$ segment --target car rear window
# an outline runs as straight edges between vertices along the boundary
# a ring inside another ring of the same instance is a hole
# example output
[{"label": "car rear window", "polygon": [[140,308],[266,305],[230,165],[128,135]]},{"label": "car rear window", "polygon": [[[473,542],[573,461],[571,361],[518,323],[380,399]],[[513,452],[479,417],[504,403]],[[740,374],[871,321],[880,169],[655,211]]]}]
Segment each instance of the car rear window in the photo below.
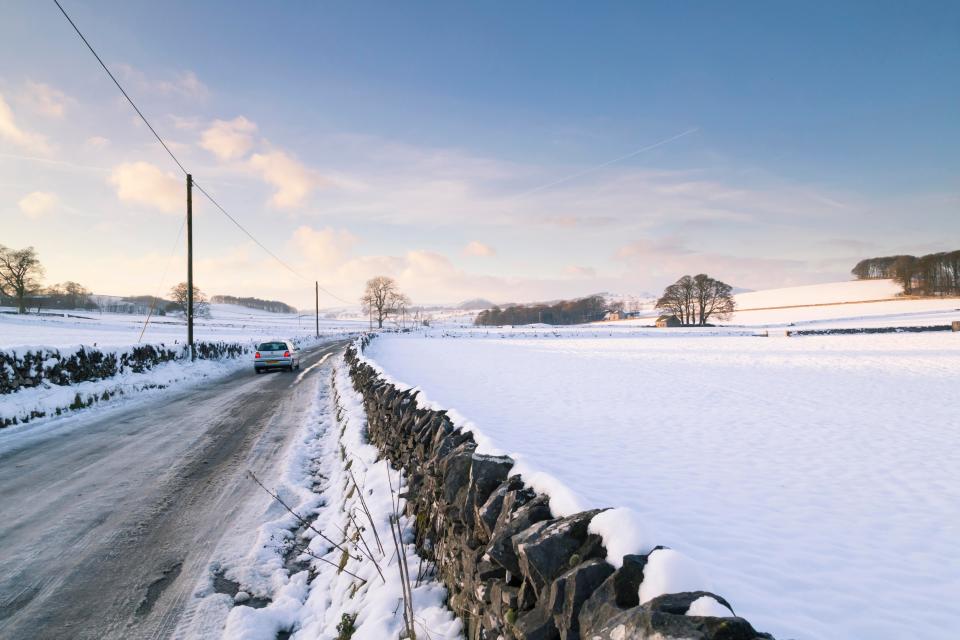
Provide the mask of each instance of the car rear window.
[{"label": "car rear window", "polygon": [[259,345],[258,350],[261,351],[272,351],[287,350],[288,346],[282,342],[266,342]]}]

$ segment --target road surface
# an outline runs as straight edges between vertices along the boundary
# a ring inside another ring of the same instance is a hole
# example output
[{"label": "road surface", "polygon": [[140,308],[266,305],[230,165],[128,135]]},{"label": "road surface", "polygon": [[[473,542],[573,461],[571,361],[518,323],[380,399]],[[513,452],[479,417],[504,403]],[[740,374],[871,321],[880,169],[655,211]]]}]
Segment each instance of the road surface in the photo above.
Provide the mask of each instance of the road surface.
[{"label": "road surface", "polygon": [[65,639],[170,638],[199,579],[207,572],[211,554],[245,522],[252,535],[251,504],[261,507],[270,499],[244,475],[248,469],[269,480],[283,448],[303,421],[325,366],[312,366],[347,343],[337,342],[305,351],[300,371],[255,375],[252,368],[183,391],[159,394],[152,401],[73,418],[70,428],[52,428],[37,436],[0,434],[0,638]]}]

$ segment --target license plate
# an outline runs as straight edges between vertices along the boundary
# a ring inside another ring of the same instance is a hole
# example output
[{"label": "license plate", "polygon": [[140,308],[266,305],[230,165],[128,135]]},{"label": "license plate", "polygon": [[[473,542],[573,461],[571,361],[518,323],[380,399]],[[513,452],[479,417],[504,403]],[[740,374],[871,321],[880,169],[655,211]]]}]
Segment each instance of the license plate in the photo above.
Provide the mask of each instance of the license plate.
[{"label": "license plate", "polygon": [[265,362],[268,364],[276,364],[280,361],[278,360],[266,360]]}]

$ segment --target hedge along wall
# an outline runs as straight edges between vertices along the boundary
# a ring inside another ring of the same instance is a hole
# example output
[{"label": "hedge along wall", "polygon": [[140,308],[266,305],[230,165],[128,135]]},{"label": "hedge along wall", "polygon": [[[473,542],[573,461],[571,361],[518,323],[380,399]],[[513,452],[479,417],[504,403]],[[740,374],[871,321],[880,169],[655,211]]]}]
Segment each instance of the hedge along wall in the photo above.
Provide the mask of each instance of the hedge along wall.
[{"label": "hedge along wall", "polygon": [[[170,347],[161,344],[126,347],[116,351],[107,351],[81,346],[72,351],[43,347],[32,349],[0,351],[0,395],[38,386],[45,382],[61,386],[104,379],[128,372],[141,373],[160,363],[189,358],[189,351],[186,345]],[[195,344],[198,359],[233,358],[251,352],[251,345],[222,342],[201,342]]]},{"label": "hedge along wall", "polygon": [[[535,492],[517,475],[509,475],[514,463],[510,457],[478,454],[473,434],[457,429],[445,412],[419,408],[415,392],[400,390],[359,357],[355,345],[345,353],[354,386],[363,397],[368,419],[368,438],[395,467],[404,470],[407,480],[405,491],[407,515],[415,520],[416,544],[420,555],[436,564],[439,575],[450,591],[449,606],[463,621],[468,640],[514,639],[519,640],[624,640],[633,639],[754,640],[773,637],[756,631],[747,621],[736,616],[722,597],[702,591],[661,595],[641,604],[639,595],[645,568],[652,555],[665,552],[662,546],[645,555],[625,555],[615,568],[608,559],[602,538],[589,530],[590,521],[604,510],[592,510],[557,518],[551,513],[549,497]],[[362,351],[369,338],[359,343]]]}]

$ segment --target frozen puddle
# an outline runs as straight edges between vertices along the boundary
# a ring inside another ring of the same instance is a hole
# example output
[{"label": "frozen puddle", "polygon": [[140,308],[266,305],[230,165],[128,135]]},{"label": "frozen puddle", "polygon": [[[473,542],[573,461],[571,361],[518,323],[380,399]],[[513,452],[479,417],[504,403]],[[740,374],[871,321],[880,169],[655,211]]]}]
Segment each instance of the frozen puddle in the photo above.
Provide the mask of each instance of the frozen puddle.
[{"label": "frozen puddle", "polygon": [[618,339],[426,338],[382,335],[364,353],[398,382],[421,386],[427,399],[455,411],[505,453],[520,454],[524,465],[549,473],[576,490],[584,506],[626,506],[636,511],[652,543],[670,546],[693,558],[708,579],[705,587],[726,597],[738,613],[779,639],[872,638],[954,638],[960,612],[960,409],[956,401],[960,367],[960,336],[949,334],[807,337],[803,338],[679,337]]}]

